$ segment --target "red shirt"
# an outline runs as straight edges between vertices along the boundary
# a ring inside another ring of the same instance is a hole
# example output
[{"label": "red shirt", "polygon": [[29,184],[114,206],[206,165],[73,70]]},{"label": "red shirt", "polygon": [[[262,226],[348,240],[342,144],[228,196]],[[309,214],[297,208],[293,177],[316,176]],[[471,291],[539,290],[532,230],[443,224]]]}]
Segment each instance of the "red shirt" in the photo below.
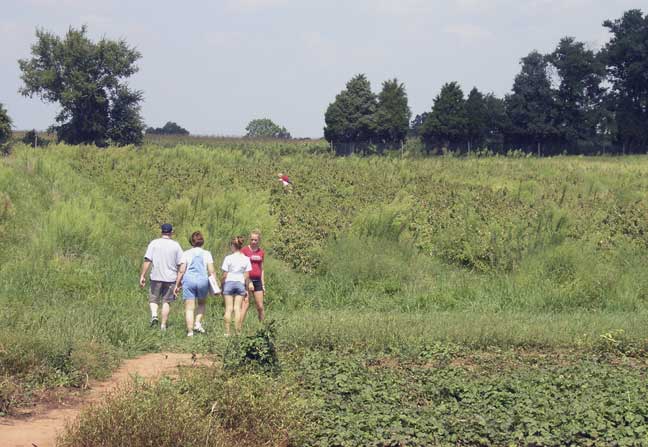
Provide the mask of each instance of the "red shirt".
[{"label": "red shirt", "polygon": [[262,248],[260,248],[254,251],[249,246],[245,246],[241,251],[244,255],[250,258],[252,269],[249,273],[249,277],[255,279],[261,279],[262,275],[263,266],[262,266],[265,254]]}]

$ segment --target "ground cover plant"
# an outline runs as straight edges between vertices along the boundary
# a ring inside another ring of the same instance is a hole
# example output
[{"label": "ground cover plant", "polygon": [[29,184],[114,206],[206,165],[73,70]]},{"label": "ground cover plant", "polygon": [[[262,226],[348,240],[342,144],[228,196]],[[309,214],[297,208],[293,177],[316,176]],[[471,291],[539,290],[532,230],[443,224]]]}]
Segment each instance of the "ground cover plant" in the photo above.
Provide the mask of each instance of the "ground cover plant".
[{"label": "ground cover plant", "polygon": [[[139,149],[54,145],[39,149],[17,144],[11,156],[0,159],[0,383],[0,410],[4,415],[31,404],[56,388],[83,387],[89,378],[106,377],[122,358],[146,351],[175,350],[209,353],[227,367],[185,373],[176,381],[134,385],[88,413],[62,437],[61,445],[92,445],[105,438],[104,445],[141,445],[146,442],[164,443],[145,426],[146,416],[119,432],[119,414],[184,414],[175,429],[163,435],[171,445],[229,445],[236,439],[251,445],[637,445],[645,443],[647,325],[647,162],[643,157],[595,158],[558,157],[549,159],[493,157],[383,158],[335,158],[308,142],[229,142],[225,140],[202,145],[146,145]],[[258,326],[252,309],[244,338],[228,341],[222,337],[220,304],[211,301],[206,321],[208,335],[185,340],[181,313],[176,305],[166,335],[148,327],[145,292],[137,287],[138,268],[145,246],[165,221],[171,221],[184,248],[191,232],[200,229],[217,261],[224,256],[228,238],[260,227],[267,250],[268,315],[276,322],[270,327]],[[249,410],[247,422],[239,427],[228,419],[227,409]],[[276,179],[277,172],[287,172],[295,184],[287,190]],[[206,424],[194,433],[181,428],[198,417]],[[254,415],[267,414],[262,425]]]}]

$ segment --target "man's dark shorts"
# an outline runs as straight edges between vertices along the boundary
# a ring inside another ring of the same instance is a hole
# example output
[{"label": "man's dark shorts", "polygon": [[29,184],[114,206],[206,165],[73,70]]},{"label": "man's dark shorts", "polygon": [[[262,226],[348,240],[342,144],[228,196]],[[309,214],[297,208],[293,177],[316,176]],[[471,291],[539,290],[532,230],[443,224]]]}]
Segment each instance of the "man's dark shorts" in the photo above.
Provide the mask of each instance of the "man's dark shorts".
[{"label": "man's dark shorts", "polygon": [[170,303],[175,301],[176,297],[174,296],[175,282],[168,282],[150,280],[150,286],[149,303],[154,303],[161,304],[162,302],[166,303]]}]

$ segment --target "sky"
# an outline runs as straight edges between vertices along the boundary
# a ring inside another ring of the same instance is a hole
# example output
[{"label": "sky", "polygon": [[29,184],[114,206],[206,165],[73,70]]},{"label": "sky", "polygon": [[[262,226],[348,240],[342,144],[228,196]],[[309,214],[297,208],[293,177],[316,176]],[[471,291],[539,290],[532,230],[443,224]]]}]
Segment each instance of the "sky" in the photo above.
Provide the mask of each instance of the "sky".
[{"label": "sky", "polygon": [[250,119],[269,118],[288,129],[294,137],[322,137],[325,110],[354,75],[365,72],[376,94],[385,80],[396,78],[405,85],[413,115],[429,110],[443,83],[457,80],[466,93],[473,87],[502,96],[510,91],[521,58],[533,50],[549,54],[563,36],[572,36],[594,48],[600,48],[610,37],[602,21],[620,18],[625,10],[636,8],[648,12],[645,0],[329,0],[188,0],[184,2],[161,0],[4,0],[0,20],[0,103],[4,104],[18,129],[45,129],[52,124],[59,107],[17,94],[21,84],[17,59],[29,57],[37,27],[63,36],[70,26],[77,28],[86,24],[91,38],[124,39],[142,53],[138,72],[128,80],[131,87],[144,91],[142,113],[147,126],[159,127],[172,120],[197,135],[243,135]]}]

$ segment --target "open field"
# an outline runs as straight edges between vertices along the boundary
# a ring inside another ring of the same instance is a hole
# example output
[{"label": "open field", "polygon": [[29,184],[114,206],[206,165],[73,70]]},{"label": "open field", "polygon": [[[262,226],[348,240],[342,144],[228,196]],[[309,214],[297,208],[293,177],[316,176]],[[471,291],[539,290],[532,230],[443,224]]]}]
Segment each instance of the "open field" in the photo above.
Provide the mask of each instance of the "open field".
[{"label": "open field", "polygon": [[[264,445],[638,445],[648,443],[646,389],[648,338],[648,161],[645,157],[603,158],[332,158],[320,142],[223,142],[200,145],[146,145],[141,149],[56,146],[35,150],[19,145],[11,156],[0,159],[0,369],[0,412],[5,415],[46,397],[55,389],[81,386],[89,378],[107,377],[123,358],[157,350],[214,354],[225,367],[198,370],[154,385],[139,383],[83,415],[81,424],[70,428],[60,445],[138,445]],[[179,304],[173,310],[169,331],[164,334],[149,328],[145,293],[137,287],[138,270],[146,244],[165,220],[173,223],[184,249],[191,231],[201,229],[217,262],[224,256],[228,238],[260,227],[269,259],[266,266],[268,317],[277,322],[268,329],[259,326],[251,309],[245,333],[258,335],[228,342],[222,335],[221,302],[211,301],[207,317],[208,335],[187,341]],[[146,423],[153,417],[174,419],[173,431],[156,431]],[[276,180],[277,171],[289,173],[295,185],[287,191]],[[245,363],[246,355],[258,347],[264,354],[259,362]],[[279,367],[263,349],[276,346]]]}]

